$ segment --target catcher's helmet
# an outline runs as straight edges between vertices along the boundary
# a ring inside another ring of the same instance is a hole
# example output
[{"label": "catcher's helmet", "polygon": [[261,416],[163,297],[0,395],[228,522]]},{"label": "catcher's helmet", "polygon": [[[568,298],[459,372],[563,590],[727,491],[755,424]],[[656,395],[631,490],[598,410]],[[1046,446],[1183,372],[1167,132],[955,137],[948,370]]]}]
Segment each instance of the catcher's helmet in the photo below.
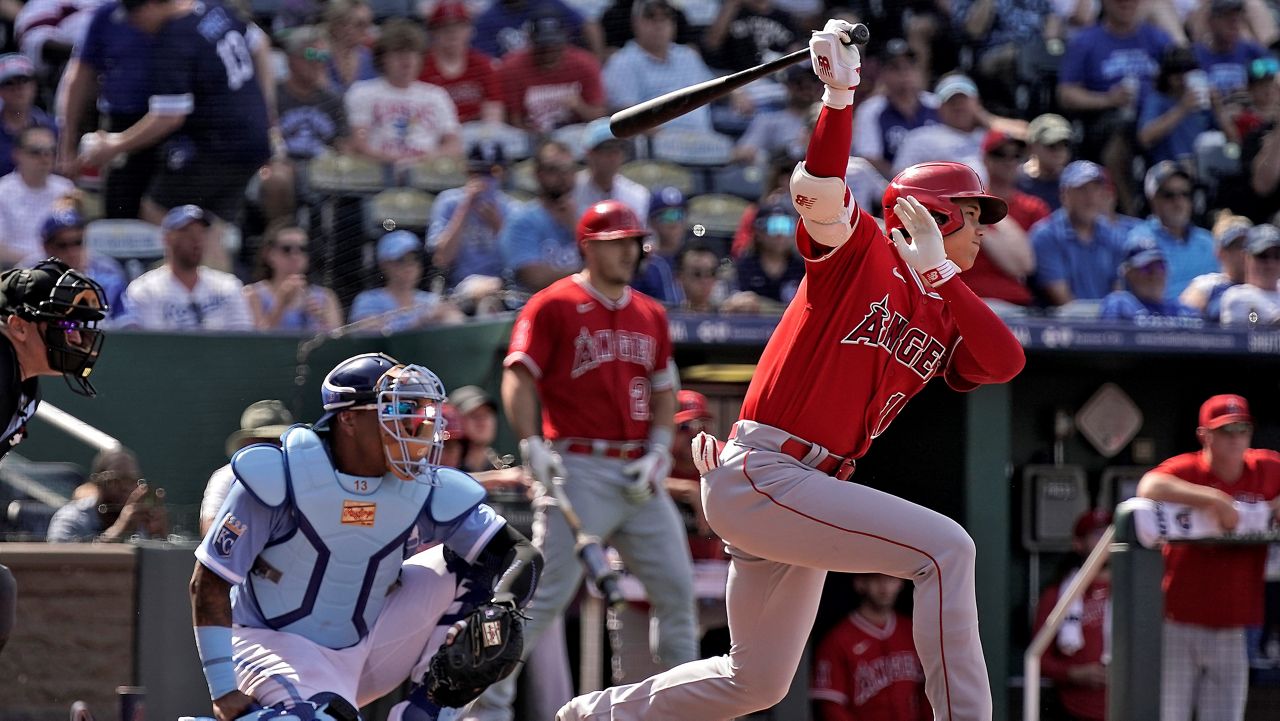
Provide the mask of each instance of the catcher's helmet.
[{"label": "catcher's helmet", "polygon": [[612,240],[630,237],[642,239],[648,235],[648,231],[630,208],[620,201],[609,199],[595,203],[584,212],[577,225],[576,234],[577,242],[580,248],[589,242],[599,240]]},{"label": "catcher's helmet", "polygon": [[337,365],[326,375],[321,388],[322,401],[325,412],[313,425],[316,430],[324,430],[329,420],[342,410],[358,406],[373,406],[377,399],[376,387],[379,380],[391,369],[401,365],[399,361],[383,353],[365,353],[348,358]]},{"label": "catcher's helmet", "polygon": [[88,379],[101,351],[103,336],[97,325],[109,310],[104,290],[97,282],[56,258],[49,258],[28,269],[13,269],[0,274],[0,316],[14,315],[29,322],[44,324],[43,338],[50,368],[61,372],[73,391],[86,396],[97,395]]},{"label": "catcher's helmet", "polygon": [[992,224],[1004,218],[1008,209],[1006,201],[987,193],[975,171],[966,165],[954,162],[927,162],[908,167],[895,176],[886,189],[883,198],[884,217],[886,233],[903,226],[893,209],[899,197],[913,196],[939,218],[941,235],[947,236],[965,226],[961,208],[953,201],[963,198],[972,198],[980,203],[979,223]]}]

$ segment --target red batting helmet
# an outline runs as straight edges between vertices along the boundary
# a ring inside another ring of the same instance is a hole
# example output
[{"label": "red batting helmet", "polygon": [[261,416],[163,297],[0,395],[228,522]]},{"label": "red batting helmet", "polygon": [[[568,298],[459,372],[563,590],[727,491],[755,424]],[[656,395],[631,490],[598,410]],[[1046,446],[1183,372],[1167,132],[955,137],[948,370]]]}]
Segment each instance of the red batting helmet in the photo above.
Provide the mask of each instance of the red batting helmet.
[{"label": "red batting helmet", "polygon": [[609,199],[595,203],[584,212],[577,225],[576,238],[580,248],[588,242],[599,240],[612,240],[631,237],[639,239],[648,235],[648,231],[629,207],[617,200]]},{"label": "red batting helmet", "polygon": [[1005,201],[987,193],[975,171],[966,165],[954,162],[928,162],[911,166],[903,170],[890,182],[883,197],[884,216],[886,232],[903,227],[893,209],[899,197],[913,196],[932,212],[945,218],[945,222],[938,222],[942,235],[947,236],[965,226],[961,208],[953,201],[963,198],[976,199],[980,205],[979,223],[992,225],[1006,216],[1008,207]]}]

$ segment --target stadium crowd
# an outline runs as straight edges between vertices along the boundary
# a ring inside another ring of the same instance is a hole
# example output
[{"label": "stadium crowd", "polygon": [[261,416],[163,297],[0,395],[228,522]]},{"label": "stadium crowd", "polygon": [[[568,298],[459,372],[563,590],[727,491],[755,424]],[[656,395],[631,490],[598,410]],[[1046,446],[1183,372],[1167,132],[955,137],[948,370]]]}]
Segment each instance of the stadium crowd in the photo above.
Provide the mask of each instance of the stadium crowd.
[{"label": "stadium crowd", "polygon": [[[327,331],[352,321],[388,332],[515,309],[529,294],[582,267],[572,231],[580,212],[597,200],[614,197],[632,207],[653,231],[652,250],[635,285],[672,308],[698,312],[777,312],[793,296],[804,269],[790,242],[797,220],[784,187],[807,141],[821,85],[802,65],[755,83],[635,140],[614,138],[604,117],[612,111],[803,46],[818,19],[836,15],[875,27],[859,92],[849,184],[861,206],[878,216],[886,180],[906,165],[929,160],[965,161],[1011,206],[1010,217],[987,230],[981,255],[964,280],[1002,312],[1110,319],[1165,316],[1175,324],[1280,322],[1280,124],[1277,8],[1263,0],[973,0],[838,4],[806,0],[530,0],[391,2],[294,0],[201,6],[197,25],[183,0],[33,0],[15,12],[9,52],[0,62],[0,263],[11,265],[53,254],[88,272],[109,290],[115,327]],[[202,36],[210,17],[231,29],[215,44]]]}]

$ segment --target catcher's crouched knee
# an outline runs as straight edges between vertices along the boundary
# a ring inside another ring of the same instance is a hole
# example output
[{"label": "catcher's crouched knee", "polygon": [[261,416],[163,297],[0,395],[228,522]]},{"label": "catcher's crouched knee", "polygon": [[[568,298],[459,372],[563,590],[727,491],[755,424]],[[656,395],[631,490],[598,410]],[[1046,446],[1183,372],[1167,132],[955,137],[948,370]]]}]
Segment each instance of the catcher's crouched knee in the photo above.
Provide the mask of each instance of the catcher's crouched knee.
[{"label": "catcher's crouched knee", "polygon": [[442,708],[460,708],[476,698],[489,686],[514,672],[521,660],[523,648],[523,620],[518,610],[512,606],[503,604],[485,604],[480,606],[464,620],[465,626],[449,644],[439,649],[430,662],[426,687],[427,697]]}]

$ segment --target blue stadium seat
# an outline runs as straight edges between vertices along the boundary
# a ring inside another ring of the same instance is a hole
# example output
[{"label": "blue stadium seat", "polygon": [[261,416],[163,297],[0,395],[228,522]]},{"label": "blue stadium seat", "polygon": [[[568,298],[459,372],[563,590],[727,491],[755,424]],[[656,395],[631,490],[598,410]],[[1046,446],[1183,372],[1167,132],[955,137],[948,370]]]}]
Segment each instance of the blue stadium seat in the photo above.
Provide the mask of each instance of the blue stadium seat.
[{"label": "blue stadium seat", "polygon": [[434,196],[420,190],[409,188],[394,188],[385,190],[367,199],[365,213],[367,237],[375,238],[394,229],[402,229],[414,231],[421,235],[429,223]]},{"label": "blue stadium seat", "polygon": [[728,137],[712,132],[702,132],[677,129],[666,129],[658,132],[651,141],[650,146],[654,158],[693,167],[721,166],[729,163],[733,144]]},{"label": "blue stadium seat", "polygon": [[658,188],[669,186],[676,187],[687,197],[697,193],[699,189],[694,174],[687,169],[675,163],[651,160],[637,160],[626,163],[619,171],[621,175],[644,186],[652,191]]},{"label": "blue stadium seat", "polygon": [[723,238],[732,237],[737,228],[743,214],[749,205],[748,201],[732,195],[706,194],[691,198],[688,202],[687,222],[691,227],[701,225],[707,235]]},{"label": "blue stadium seat", "polygon": [[100,219],[88,223],[85,232],[86,244],[91,251],[116,259],[123,265],[130,279],[136,278],[152,264],[164,257],[164,246],[160,227],[142,220],[130,219]]},{"label": "blue stadium seat", "polygon": [[409,172],[409,183],[412,187],[434,193],[438,193],[448,189],[462,186],[466,181],[466,172],[464,164],[456,158],[444,157],[439,157],[413,165]]},{"label": "blue stadium seat", "polygon": [[378,163],[361,157],[343,154],[323,154],[309,161],[307,176],[310,190],[321,194],[345,196],[358,196],[379,192],[389,184],[390,177],[389,168]]}]

